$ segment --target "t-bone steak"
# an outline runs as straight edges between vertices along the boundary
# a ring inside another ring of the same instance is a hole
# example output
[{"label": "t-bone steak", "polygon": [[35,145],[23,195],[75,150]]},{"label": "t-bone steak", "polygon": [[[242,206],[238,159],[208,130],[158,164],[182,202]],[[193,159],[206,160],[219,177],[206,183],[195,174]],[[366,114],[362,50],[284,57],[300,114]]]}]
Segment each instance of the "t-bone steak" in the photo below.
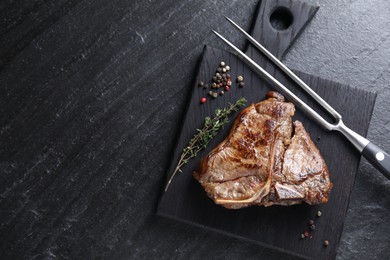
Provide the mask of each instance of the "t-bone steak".
[{"label": "t-bone steak", "polygon": [[326,203],[333,185],[330,181],[328,168],[323,158],[300,121],[292,122],[292,117],[296,111],[293,104],[285,101],[283,96],[276,92],[268,92],[268,99],[256,104],[252,104],[239,114],[227,138],[201,160],[197,169],[193,175],[204,188],[208,195],[216,203],[228,208],[240,208],[255,205],[269,206],[274,205],[291,205],[305,202],[312,205]]}]

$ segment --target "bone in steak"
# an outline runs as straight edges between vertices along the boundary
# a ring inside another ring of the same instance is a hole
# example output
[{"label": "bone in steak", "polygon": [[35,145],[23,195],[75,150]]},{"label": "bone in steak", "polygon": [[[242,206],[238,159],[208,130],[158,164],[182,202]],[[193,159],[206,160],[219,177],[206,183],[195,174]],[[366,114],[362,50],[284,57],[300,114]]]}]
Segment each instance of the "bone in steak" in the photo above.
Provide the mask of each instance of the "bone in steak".
[{"label": "bone in steak", "polygon": [[292,122],[292,117],[296,111],[293,104],[285,101],[283,96],[276,92],[268,92],[268,99],[256,104],[251,105],[239,114],[227,138],[206,156],[202,158],[198,168],[194,173],[194,177],[201,183],[208,195],[216,203],[228,208],[240,208],[252,205],[291,205],[305,202],[312,205],[327,202],[332,185],[329,179],[329,173],[325,162],[320,153],[311,140],[302,123],[298,121]]}]

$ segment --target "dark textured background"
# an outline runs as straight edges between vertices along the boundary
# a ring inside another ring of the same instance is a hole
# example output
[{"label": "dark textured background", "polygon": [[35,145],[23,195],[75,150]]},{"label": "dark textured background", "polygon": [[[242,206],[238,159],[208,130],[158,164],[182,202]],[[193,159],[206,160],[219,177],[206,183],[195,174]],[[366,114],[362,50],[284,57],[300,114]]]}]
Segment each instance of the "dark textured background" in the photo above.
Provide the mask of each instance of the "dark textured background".
[{"label": "dark textured background", "polygon": [[[244,41],[221,17],[226,14],[248,29],[258,0],[242,1],[157,0],[117,1],[14,1],[0,2],[0,258],[148,258],[227,258],[278,259],[286,255],[250,243],[155,216],[156,206],[196,68],[204,44],[220,47],[220,42],[210,34],[210,28],[215,28],[227,35],[236,43],[243,47]],[[377,91],[378,95],[368,137],[390,152],[390,86],[390,3],[386,0],[368,1],[364,0],[322,1],[307,1],[319,5],[321,9],[284,59],[290,67],[361,88]],[[363,159],[353,192],[338,255],[338,259],[390,259],[390,183]]]}]

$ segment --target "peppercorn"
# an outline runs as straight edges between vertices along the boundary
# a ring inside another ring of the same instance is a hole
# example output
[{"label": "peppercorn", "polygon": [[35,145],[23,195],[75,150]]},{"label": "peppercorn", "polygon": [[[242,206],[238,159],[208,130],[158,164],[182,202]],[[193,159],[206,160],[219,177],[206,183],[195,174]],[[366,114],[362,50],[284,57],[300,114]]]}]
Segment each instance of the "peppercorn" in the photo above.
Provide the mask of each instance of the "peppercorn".
[{"label": "peppercorn", "polygon": [[227,81],[226,85],[231,86],[232,82],[230,80],[228,81]]},{"label": "peppercorn", "polygon": [[314,224],[314,220],[309,220],[309,225],[313,225]]},{"label": "peppercorn", "polygon": [[204,104],[205,102],[206,104],[206,100],[207,101],[205,97],[202,97],[200,100],[200,102]]},{"label": "peppercorn", "polygon": [[225,62],[223,61],[221,61],[220,64],[221,67],[224,67],[225,66]]},{"label": "peppercorn", "polygon": [[329,244],[329,241],[328,240],[324,240],[323,244],[326,248]]},{"label": "peppercorn", "polygon": [[218,68],[217,71],[217,72],[221,73],[222,72],[222,68]]},{"label": "peppercorn", "polygon": [[241,87],[241,88],[245,86],[245,82],[241,81],[243,82],[239,82],[239,87]]},{"label": "peppercorn", "polygon": [[305,237],[308,237],[309,236],[309,232],[305,231],[304,234]]},{"label": "peppercorn", "polygon": [[323,212],[319,211],[317,213],[317,217],[321,217],[322,213]]},{"label": "peppercorn", "polygon": [[217,73],[215,75],[217,78],[222,75],[219,73]]},{"label": "peppercorn", "polygon": [[217,77],[215,76],[213,76],[212,79],[213,82],[216,82],[217,81]]},{"label": "peppercorn", "polygon": [[217,79],[216,83],[219,84],[221,81],[222,80]]},{"label": "peppercorn", "polygon": [[220,91],[220,94],[221,96],[224,95],[225,92],[224,91]]},{"label": "peppercorn", "polygon": [[226,72],[227,71],[226,68],[222,68],[222,72]]},{"label": "peppercorn", "polygon": [[218,97],[218,92],[217,94],[216,92],[212,94],[212,96],[214,99]]},{"label": "peppercorn", "polygon": [[210,91],[208,93],[211,97],[213,93],[214,92]]},{"label": "peppercorn", "polygon": [[230,89],[230,87],[229,86],[225,86],[225,91],[229,91]]},{"label": "peppercorn", "polygon": [[217,84],[215,83],[213,83],[212,86],[212,88],[215,88],[213,89],[217,88]]},{"label": "peppercorn", "polygon": [[210,86],[208,84],[204,84],[203,87],[205,89],[206,89]]},{"label": "peppercorn", "polygon": [[230,70],[230,66],[226,65],[228,66],[225,67],[228,72]]},{"label": "peppercorn", "polygon": [[310,229],[313,230],[315,230],[315,225],[313,223],[311,226],[310,224]]},{"label": "peppercorn", "polygon": [[219,87],[223,87],[223,83],[222,82],[218,84]]},{"label": "peppercorn", "polygon": [[230,74],[226,74],[226,76],[229,80],[231,77],[231,75]]},{"label": "peppercorn", "polygon": [[204,84],[203,80],[202,82],[201,80],[198,84],[199,87],[202,87]]},{"label": "peppercorn", "polygon": [[237,77],[237,82],[242,82],[244,80],[243,75],[242,77],[241,75]]},{"label": "peppercorn", "polygon": [[305,238],[305,236],[302,232],[302,234],[300,234],[300,238],[303,239]]}]

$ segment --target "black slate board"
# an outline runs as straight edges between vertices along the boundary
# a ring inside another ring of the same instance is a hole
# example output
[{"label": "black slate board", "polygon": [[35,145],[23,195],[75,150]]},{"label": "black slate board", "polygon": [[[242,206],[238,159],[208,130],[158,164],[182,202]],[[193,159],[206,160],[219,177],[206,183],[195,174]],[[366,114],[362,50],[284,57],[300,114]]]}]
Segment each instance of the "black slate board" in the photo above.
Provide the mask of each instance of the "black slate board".
[{"label": "black slate board", "polygon": [[[205,155],[226,137],[234,120],[213,140],[207,148],[199,154],[197,159],[191,161],[183,168],[183,172],[174,179],[168,191],[162,194],[156,214],[200,226],[248,240],[305,258],[326,259],[335,258],[351,191],[360,159],[359,153],[340,134],[326,132],[298,110],[294,119],[301,120],[323,155],[331,173],[331,181],[335,184],[327,204],[317,206],[299,205],[288,207],[275,206],[266,208],[262,207],[253,207],[237,210],[228,210],[213,203],[207,196],[199,184],[193,179],[192,174],[200,157]],[[197,87],[197,82],[194,82],[193,91],[188,104],[187,111],[167,175],[168,178],[176,164],[181,151],[197,128],[201,128],[205,116],[211,116],[216,108],[226,107],[229,102],[234,102],[241,97],[246,97],[249,102],[258,102],[264,99],[266,92],[271,89],[265,83],[234,55],[228,52],[206,46],[202,57],[197,75],[197,81],[209,81],[221,60],[230,65],[232,77],[243,74],[246,84],[245,88],[238,88],[236,84],[221,98],[214,100],[209,99],[206,104],[200,104],[200,98],[207,95],[208,90]],[[315,8],[297,1],[262,1],[252,34],[277,56],[281,57],[315,13]],[[346,118],[343,119],[347,125],[364,136],[366,135],[376,97],[374,93],[349,87],[343,84],[323,79],[300,72],[296,73]],[[267,30],[270,26],[268,17],[275,8],[275,4],[284,5],[294,13],[301,10],[302,21],[295,20],[290,29],[282,32]],[[321,114],[325,114],[307,97],[269,63],[250,47],[246,52]],[[322,217],[316,220],[316,229],[313,233],[313,237],[301,241],[298,236],[308,228],[307,221],[313,218],[319,209],[323,212]],[[324,239],[330,240],[330,245],[325,249],[322,244]]]}]

